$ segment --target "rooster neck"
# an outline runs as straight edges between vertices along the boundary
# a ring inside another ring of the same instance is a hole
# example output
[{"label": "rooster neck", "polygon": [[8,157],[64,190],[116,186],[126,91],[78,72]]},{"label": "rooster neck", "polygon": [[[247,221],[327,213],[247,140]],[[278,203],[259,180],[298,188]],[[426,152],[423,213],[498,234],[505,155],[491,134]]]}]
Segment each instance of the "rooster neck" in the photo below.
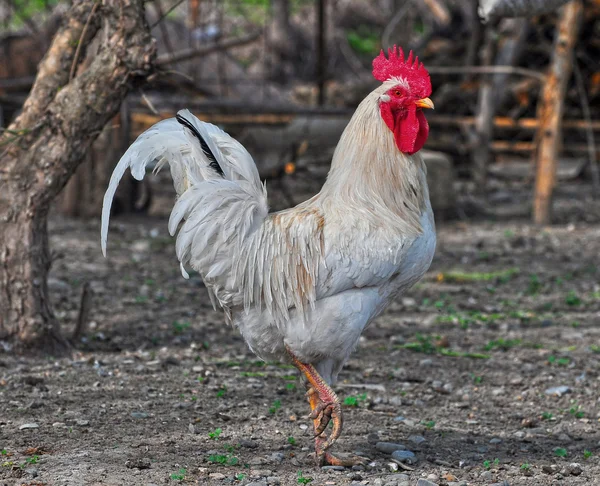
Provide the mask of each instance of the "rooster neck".
[{"label": "rooster neck", "polygon": [[375,90],[360,104],[342,135],[333,157],[332,164],[327,180],[320,193],[321,198],[343,200],[347,207],[364,210],[376,220],[386,219],[388,223],[401,222],[404,231],[417,234],[422,232],[420,219],[427,206],[429,199],[424,162],[418,153],[410,156],[402,153],[397,149],[392,132],[388,129],[380,115],[378,106],[379,90]]}]

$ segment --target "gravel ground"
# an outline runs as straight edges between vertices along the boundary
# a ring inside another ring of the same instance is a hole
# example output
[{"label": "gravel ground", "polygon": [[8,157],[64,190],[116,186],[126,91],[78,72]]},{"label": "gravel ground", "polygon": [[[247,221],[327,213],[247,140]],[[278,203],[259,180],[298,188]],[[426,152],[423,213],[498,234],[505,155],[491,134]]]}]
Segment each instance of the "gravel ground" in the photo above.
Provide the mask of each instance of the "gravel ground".
[{"label": "gravel ground", "polygon": [[83,282],[89,282],[94,295],[89,328],[71,359],[19,357],[0,353],[0,485],[152,485],[186,483],[225,485],[367,484],[375,486],[600,484],[600,394],[600,284],[600,225],[583,223],[539,229],[520,223],[452,223],[439,228],[439,245],[434,264],[420,284],[398,301],[364,333],[361,343],[341,375],[337,390],[344,401],[345,429],[334,450],[359,453],[369,458],[368,466],[354,470],[317,469],[314,464],[307,402],[297,372],[285,364],[258,362],[239,337],[212,308],[199,277],[182,280],[164,219],[115,220],[111,230],[108,259],[102,259],[99,248],[99,222],[51,219],[51,243],[55,258],[50,282],[55,307],[67,334],[75,324]]}]

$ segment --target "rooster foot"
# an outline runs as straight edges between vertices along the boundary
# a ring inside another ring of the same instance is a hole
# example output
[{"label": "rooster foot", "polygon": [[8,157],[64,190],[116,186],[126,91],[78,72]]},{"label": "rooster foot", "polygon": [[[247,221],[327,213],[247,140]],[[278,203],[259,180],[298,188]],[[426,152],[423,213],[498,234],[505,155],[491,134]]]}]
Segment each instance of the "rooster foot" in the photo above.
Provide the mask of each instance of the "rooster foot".
[{"label": "rooster foot", "polygon": [[341,406],[339,401],[332,401],[328,402],[320,401],[308,417],[314,421],[315,431],[315,437],[320,436],[325,430],[331,421],[333,421],[333,430],[330,437],[331,443],[324,448],[328,448],[338,438],[341,432],[343,420]]},{"label": "rooster foot", "polygon": [[364,465],[368,462],[365,458],[358,456],[339,457],[329,452],[323,448],[325,442],[322,437],[317,437],[315,441],[315,453],[318,466],[334,466],[351,467],[357,465]]}]

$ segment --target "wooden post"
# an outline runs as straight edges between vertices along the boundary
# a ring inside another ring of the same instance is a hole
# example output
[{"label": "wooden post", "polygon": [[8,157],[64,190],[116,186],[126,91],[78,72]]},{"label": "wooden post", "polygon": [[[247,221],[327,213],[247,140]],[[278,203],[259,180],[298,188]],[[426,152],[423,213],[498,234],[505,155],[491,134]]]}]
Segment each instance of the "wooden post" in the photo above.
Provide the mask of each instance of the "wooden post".
[{"label": "wooden post", "polygon": [[540,122],[537,137],[538,143],[536,161],[536,174],[534,204],[534,222],[541,225],[551,223],[552,196],[556,181],[557,154],[561,139],[561,129],[564,104],[564,98],[568,81],[571,75],[573,60],[573,50],[577,37],[583,9],[581,0],[574,0],[565,6],[561,12],[558,24],[558,29],[550,69],[545,83],[540,101],[539,116]]}]

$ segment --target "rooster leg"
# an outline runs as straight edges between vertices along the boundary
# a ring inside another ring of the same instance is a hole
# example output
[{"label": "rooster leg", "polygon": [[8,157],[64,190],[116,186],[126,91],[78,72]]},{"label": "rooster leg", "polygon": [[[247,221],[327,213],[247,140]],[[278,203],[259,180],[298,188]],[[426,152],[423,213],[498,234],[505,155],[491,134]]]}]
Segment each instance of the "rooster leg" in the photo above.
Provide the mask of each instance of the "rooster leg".
[{"label": "rooster leg", "polygon": [[[363,458],[355,457],[340,459],[327,451],[339,437],[342,431],[343,419],[340,401],[334,391],[325,382],[312,365],[303,363],[285,346],[295,366],[304,374],[308,381],[308,389],[307,394],[311,410],[309,417],[313,420],[315,435],[315,446],[316,458],[319,465],[336,465],[349,467],[366,462]],[[334,422],[331,434],[328,438],[324,436],[324,432],[330,421]]]}]

